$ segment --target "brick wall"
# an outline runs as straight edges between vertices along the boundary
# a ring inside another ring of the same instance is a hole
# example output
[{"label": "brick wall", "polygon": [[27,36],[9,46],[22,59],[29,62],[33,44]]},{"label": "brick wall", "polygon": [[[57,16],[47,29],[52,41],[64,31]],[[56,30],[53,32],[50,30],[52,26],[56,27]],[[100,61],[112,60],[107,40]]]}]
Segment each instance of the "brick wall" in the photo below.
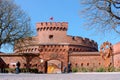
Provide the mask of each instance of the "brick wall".
[{"label": "brick wall", "polygon": [[70,53],[69,56],[69,61],[71,62],[72,66],[72,67],[76,67],[76,66],[80,68],[80,67],[89,68],[95,68],[93,69],[97,68],[102,67],[104,63],[103,64],[103,60],[99,54],[99,52],[81,52],[79,53]]},{"label": "brick wall", "polygon": [[120,68],[120,53],[118,53],[114,55],[114,67],[119,68]]}]

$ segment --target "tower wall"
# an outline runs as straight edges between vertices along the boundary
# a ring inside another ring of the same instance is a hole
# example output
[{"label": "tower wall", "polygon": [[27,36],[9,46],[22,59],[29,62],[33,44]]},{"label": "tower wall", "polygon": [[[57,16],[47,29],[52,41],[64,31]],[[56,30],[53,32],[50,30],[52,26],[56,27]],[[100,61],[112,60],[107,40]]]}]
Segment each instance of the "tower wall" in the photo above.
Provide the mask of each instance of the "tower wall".
[{"label": "tower wall", "polygon": [[68,23],[66,22],[40,22],[36,24],[37,33],[37,37],[38,37],[40,43],[45,43],[52,42],[50,43],[55,42],[57,42],[55,43],[59,42],[59,39],[61,39],[65,38],[67,34],[66,33],[66,32],[68,28]]},{"label": "tower wall", "polygon": [[[41,23],[37,23],[36,26],[37,32],[39,37],[44,37],[47,35],[51,35],[49,34],[54,35],[52,34],[56,35],[60,35],[58,36],[63,35],[61,36],[66,35],[66,32],[68,28],[68,23],[66,22],[39,22]],[[43,36],[43,35],[44,35],[45,36]]]}]

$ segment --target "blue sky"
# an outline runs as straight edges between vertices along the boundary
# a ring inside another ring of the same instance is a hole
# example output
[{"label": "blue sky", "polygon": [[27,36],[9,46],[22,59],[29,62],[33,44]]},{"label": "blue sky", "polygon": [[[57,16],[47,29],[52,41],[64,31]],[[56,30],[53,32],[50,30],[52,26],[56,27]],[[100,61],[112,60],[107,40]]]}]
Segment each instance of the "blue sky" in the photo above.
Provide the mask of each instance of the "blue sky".
[{"label": "blue sky", "polygon": [[[96,33],[95,31],[91,30],[87,30],[84,24],[84,23],[88,22],[88,21],[81,17],[80,11],[85,7],[81,6],[80,1],[81,0],[14,0],[17,5],[18,5],[31,17],[32,25],[33,30],[35,30],[35,24],[38,22],[47,22],[51,21],[49,19],[50,17],[54,17],[54,22],[68,22],[69,24],[69,26],[67,34],[69,35],[85,37],[89,38],[97,42],[99,46],[105,41],[109,41],[113,44],[114,44],[120,41],[118,37],[117,39],[118,35],[116,38],[117,33],[116,35],[114,32],[106,33],[108,34],[103,34],[98,32]],[[11,49],[7,50],[6,49],[2,49],[3,52],[12,52]]]}]

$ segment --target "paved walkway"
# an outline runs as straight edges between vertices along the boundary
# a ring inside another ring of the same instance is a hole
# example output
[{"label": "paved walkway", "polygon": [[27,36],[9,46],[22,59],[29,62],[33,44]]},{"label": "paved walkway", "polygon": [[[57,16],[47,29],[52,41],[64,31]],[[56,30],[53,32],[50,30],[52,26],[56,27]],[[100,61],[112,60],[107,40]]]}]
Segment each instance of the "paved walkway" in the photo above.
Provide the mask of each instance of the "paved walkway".
[{"label": "paved walkway", "polygon": [[76,73],[62,74],[31,74],[27,73],[27,74],[22,73],[18,74],[9,74],[11,73],[7,74],[0,74],[0,80],[120,80],[120,72],[116,72],[108,73],[109,72],[103,73],[98,73],[94,72],[96,73],[92,72],[94,73]]}]

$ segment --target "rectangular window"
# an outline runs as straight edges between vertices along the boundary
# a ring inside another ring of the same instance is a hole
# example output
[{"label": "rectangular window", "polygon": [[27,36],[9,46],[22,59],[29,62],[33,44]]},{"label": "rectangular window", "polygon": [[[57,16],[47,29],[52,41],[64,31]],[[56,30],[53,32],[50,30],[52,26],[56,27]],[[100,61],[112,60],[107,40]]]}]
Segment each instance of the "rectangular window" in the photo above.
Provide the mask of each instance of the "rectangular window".
[{"label": "rectangular window", "polygon": [[49,35],[49,39],[52,39],[53,37],[53,35]]}]

